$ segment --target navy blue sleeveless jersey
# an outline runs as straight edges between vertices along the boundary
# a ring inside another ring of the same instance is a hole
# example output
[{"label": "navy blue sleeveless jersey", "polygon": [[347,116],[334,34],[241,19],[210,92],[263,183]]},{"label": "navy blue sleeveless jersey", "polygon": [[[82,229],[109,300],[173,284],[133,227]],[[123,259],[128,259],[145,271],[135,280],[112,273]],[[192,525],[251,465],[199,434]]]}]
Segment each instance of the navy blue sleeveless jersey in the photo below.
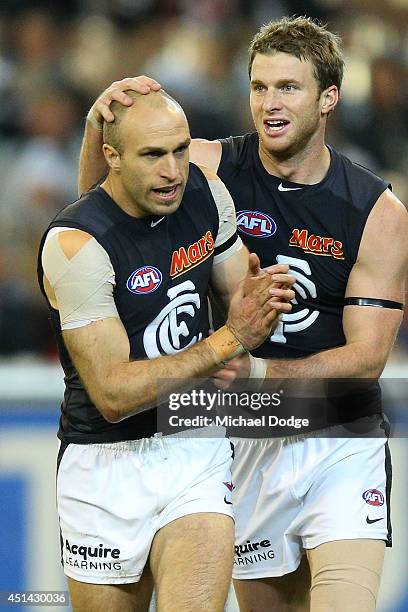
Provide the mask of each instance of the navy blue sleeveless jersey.
[{"label": "navy blue sleeveless jersey", "polygon": [[289,182],[268,174],[260,160],[258,150],[258,134],[222,139],[222,156],[218,173],[233,197],[237,213],[237,222],[239,234],[249,250],[257,253],[263,267],[277,263],[289,264],[291,273],[296,276],[296,302],[291,313],[281,315],[281,322],[272,337],[254,351],[254,355],[266,358],[299,358],[345,344],[342,322],[343,302],[349,275],[356,260],[362,235],[368,215],[379,197],[388,186],[385,182],[370,171],[330,148],[331,164],[325,179],[316,185],[305,185]]},{"label": "navy blue sleeveless jersey", "polygon": [[[213,257],[231,244],[231,239],[216,249],[215,244],[219,223],[218,211],[205,177],[197,166],[190,164],[190,174],[179,210],[158,222],[157,217],[135,218],[124,212],[101,187],[97,187],[63,209],[54,219],[45,233],[40,249],[39,264],[39,282],[44,294],[41,254],[47,231],[53,227],[70,227],[84,230],[96,238],[109,255],[115,274],[114,298],[119,315],[128,335],[131,349],[130,358],[134,360],[159,357],[164,354],[171,354],[184,349],[207,336],[209,327],[207,297]],[[153,435],[156,431],[156,409],[147,410],[117,423],[110,423],[103,418],[90,399],[66,350],[60,327],[59,313],[49,306],[60,357],[65,374],[66,387],[58,436],[66,442],[85,443],[137,439]]]},{"label": "navy blue sleeveless jersey", "polygon": [[367,218],[374,204],[387,187],[385,182],[368,170],[354,163],[332,149],[330,168],[324,180],[317,185],[302,185],[289,182],[268,174],[259,158],[257,133],[239,137],[232,137],[222,141],[222,157],[218,173],[233,197],[237,213],[238,232],[249,250],[257,253],[263,266],[287,262],[296,278],[296,302],[291,313],[282,316],[283,322],[273,336],[255,352],[259,356],[275,358],[297,358],[345,344],[342,326],[343,302],[349,275],[356,260],[362,235]]}]

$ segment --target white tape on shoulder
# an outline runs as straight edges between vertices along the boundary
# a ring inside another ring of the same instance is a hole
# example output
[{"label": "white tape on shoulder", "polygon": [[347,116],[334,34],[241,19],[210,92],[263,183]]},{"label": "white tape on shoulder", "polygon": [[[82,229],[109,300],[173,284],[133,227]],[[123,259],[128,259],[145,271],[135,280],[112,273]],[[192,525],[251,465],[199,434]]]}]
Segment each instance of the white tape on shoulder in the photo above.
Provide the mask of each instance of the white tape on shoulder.
[{"label": "white tape on shoulder", "polygon": [[61,329],[70,329],[79,327],[97,320],[118,316],[113,296],[113,287],[115,283],[115,274],[109,256],[95,238],[91,238],[71,259],[67,258],[60,244],[58,233],[53,233],[47,240],[44,246],[42,256],[42,262],[44,273],[54,293],[60,314]]},{"label": "white tape on shoulder", "polygon": [[236,223],[236,215],[234,203],[230,194],[223,182],[219,179],[207,179],[212,195],[217,206],[219,217],[219,229],[215,245],[217,247],[221,245],[225,242],[235,233],[237,228]]}]

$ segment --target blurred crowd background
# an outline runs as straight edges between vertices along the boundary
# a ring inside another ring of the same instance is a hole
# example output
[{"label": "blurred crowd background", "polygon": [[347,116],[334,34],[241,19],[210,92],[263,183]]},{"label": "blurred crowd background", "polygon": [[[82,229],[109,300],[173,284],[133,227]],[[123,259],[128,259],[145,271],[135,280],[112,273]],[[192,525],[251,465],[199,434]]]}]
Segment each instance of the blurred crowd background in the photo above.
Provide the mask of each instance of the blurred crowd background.
[{"label": "blurred crowd background", "polygon": [[[393,184],[394,192],[408,204],[408,0],[211,0],[42,0],[2,0],[0,11],[0,358],[31,355],[53,360],[55,353],[44,302],[36,284],[36,254],[40,236],[55,212],[76,197],[78,155],[86,113],[97,95],[113,81],[131,75],[146,74],[156,78],[185,107],[193,136],[212,139],[252,131],[248,105],[247,46],[252,36],[263,23],[286,14],[308,15],[319,18],[343,38],[347,67],[340,105],[330,120],[328,141],[354,160],[371,168]],[[406,319],[398,341],[398,358],[408,358],[408,323]]]}]

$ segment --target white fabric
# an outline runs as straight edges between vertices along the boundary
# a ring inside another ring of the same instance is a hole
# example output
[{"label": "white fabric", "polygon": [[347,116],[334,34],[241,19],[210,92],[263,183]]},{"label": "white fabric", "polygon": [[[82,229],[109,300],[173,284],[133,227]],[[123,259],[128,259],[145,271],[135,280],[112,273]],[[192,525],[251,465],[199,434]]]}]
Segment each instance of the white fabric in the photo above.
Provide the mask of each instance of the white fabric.
[{"label": "white fabric", "polygon": [[[232,454],[229,440],[225,438],[183,438],[155,436],[151,438],[117,443],[77,445],[69,443],[60,463],[57,480],[57,500],[63,546],[62,556],[65,574],[81,582],[101,584],[117,584],[137,582],[144,568],[155,532],[174,520],[192,513],[214,512],[233,516],[230,491]],[[105,556],[92,557],[87,551],[89,546],[91,553],[109,550]]]},{"label": "white fabric", "polygon": [[[280,576],[295,570],[299,565],[304,549],[313,548],[328,541],[364,538],[385,540],[387,536],[387,514],[385,460],[385,438],[335,438],[296,437],[279,439],[232,439],[235,446],[235,455],[233,467],[234,495],[234,509],[236,517],[236,553],[233,576],[240,579]],[[378,507],[368,504],[363,498],[364,492],[370,489],[378,489],[384,497],[384,503]],[[367,524],[367,515],[370,520],[381,518],[378,522]]]}]

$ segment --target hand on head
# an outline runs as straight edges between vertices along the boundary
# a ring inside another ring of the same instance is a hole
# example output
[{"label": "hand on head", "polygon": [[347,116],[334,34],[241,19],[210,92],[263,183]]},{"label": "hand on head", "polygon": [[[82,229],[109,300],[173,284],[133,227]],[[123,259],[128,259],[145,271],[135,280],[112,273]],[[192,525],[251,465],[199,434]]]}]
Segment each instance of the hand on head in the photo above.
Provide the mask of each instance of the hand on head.
[{"label": "hand on head", "polygon": [[143,75],[136,77],[129,77],[113,83],[99,96],[91,108],[88,114],[87,119],[97,130],[102,131],[104,121],[110,122],[114,121],[114,116],[110,109],[110,105],[114,100],[125,106],[131,106],[133,103],[133,99],[125,93],[128,90],[133,90],[140,94],[147,94],[153,91],[159,91],[161,87],[160,83],[149,77]]}]

